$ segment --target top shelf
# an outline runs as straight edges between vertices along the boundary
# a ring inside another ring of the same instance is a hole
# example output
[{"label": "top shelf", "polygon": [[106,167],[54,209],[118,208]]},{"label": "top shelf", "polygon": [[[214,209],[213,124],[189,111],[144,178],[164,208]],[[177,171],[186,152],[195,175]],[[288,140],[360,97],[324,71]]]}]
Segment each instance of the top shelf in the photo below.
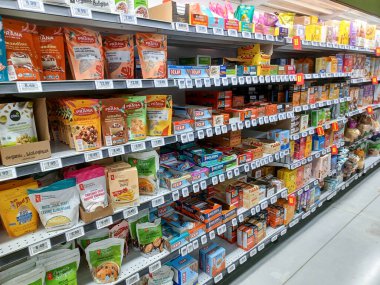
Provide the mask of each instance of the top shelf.
[{"label": "top shelf", "polygon": [[[96,27],[101,31],[110,32],[119,32],[123,31],[134,32],[150,32],[167,34],[169,43],[178,45],[191,44],[191,46],[203,46],[212,44],[215,47],[235,47],[245,45],[251,43],[261,43],[274,44],[276,51],[283,52],[294,52],[291,38],[282,38],[246,32],[231,33],[225,30],[208,28],[208,29],[197,30],[195,26],[188,26],[188,30],[178,26],[174,23],[159,21],[150,19],[138,18],[131,16],[92,11],[91,16],[83,17],[73,17],[70,7],[48,4],[44,3],[44,12],[25,10],[20,9],[17,1],[13,0],[0,0],[0,14],[6,16],[18,17],[33,20],[37,22],[46,21],[57,23],[69,23],[73,25]],[[311,52],[319,51],[346,52],[347,51],[371,55],[375,55],[376,51],[347,45],[340,45],[306,41],[302,41],[302,51]],[[69,22],[67,18],[70,18]]]}]

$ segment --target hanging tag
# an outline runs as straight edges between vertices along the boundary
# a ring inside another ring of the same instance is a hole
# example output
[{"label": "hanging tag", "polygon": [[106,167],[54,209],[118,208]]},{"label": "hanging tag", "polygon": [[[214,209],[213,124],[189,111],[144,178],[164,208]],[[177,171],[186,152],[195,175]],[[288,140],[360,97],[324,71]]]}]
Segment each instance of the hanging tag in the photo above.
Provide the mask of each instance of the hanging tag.
[{"label": "hanging tag", "polygon": [[303,85],[304,83],[304,74],[302,73],[297,73],[296,76],[296,85]]}]

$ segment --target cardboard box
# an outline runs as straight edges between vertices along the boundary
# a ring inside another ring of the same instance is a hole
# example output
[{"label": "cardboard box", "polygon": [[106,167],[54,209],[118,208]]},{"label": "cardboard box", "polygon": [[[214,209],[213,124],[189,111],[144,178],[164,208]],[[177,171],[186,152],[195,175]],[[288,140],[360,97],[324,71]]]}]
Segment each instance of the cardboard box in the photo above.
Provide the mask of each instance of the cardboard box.
[{"label": "cardboard box", "polygon": [[49,132],[48,120],[46,104],[46,98],[36,98],[34,99],[30,99],[33,103],[33,110],[38,140],[38,142],[29,143],[25,144],[7,147],[0,147],[0,151],[1,161],[4,166],[9,166],[18,164],[23,163],[36,161],[41,159],[45,159],[51,157],[50,137]]},{"label": "cardboard box", "polygon": [[149,8],[149,18],[152,19],[159,20],[167,22],[179,22],[188,23],[189,21],[189,4],[178,4],[174,1],[171,1]]},{"label": "cardboard box", "polygon": [[[113,210],[112,205],[110,202],[107,207],[103,208],[99,207],[93,212],[87,212],[83,209],[82,205],[80,205],[79,212],[80,215],[80,219],[86,223],[89,223],[96,220],[113,215]],[[111,201],[110,197],[108,195],[108,201]]]}]

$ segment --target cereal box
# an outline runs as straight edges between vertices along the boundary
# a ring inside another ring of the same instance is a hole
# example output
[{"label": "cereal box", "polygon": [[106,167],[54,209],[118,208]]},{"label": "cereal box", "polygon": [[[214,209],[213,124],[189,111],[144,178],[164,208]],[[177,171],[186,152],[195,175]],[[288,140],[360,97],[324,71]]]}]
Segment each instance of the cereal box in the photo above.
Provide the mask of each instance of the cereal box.
[{"label": "cereal box", "polygon": [[124,96],[125,106],[125,110],[127,119],[127,123],[128,133],[129,140],[142,140],[146,138],[147,129],[146,120],[146,96]]},{"label": "cereal box", "polygon": [[166,136],[171,135],[172,131],[172,95],[147,95],[147,107],[148,129],[148,135],[153,136]]}]

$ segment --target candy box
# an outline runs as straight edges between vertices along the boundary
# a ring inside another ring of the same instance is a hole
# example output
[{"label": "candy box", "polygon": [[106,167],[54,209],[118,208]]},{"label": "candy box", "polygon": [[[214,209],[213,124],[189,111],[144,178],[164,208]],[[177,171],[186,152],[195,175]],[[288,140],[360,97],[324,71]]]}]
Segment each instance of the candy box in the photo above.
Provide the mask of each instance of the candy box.
[{"label": "candy box", "polygon": [[199,130],[203,129],[212,128],[213,126],[213,124],[212,119],[204,119],[200,120],[195,120],[194,123],[194,130]]},{"label": "candy box", "polygon": [[182,66],[168,65],[168,78],[171,79],[190,79],[189,72],[190,66]]},{"label": "candy box", "polygon": [[209,119],[213,118],[212,117],[212,108],[208,107],[192,105],[189,105],[185,106],[173,106],[174,115],[178,117],[196,120]]},{"label": "candy box", "polygon": [[183,154],[192,159],[197,165],[202,166],[206,163],[208,162],[215,161],[221,161],[223,153],[219,151],[213,150],[215,149],[206,148],[194,147],[194,148],[183,150]]},{"label": "candy box", "polygon": [[189,241],[189,233],[187,232],[179,233],[174,231],[170,226],[165,225],[167,224],[163,224],[162,228],[163,238],[165,246],[168,250],[172,252],[173,251],[179,249]]},{"label": "candy box", "polygon": [[167,169],[162,173],[160,173],[160,185],[170,190],[176,190],[181,188],[186,187],[191,185],[191,176],[188,174],[182,175],[184,174],[177,174],[176,172],[169,169]]},{"label": "candy box", "polygon": [[226,252],[224,248],[219,246],[207,252],[205,258],[205,271],[209,276],[214,277],[220,273],[225,269],[225,258]]},{"label": "candy box", "polygon": [[197,166],[193,166],[191,169],[187,170],[187,173],[191,175],[192,183],[195,183],[208,178],[209,176],[209,169],[205,167],[202,168]]},{"label": "candy box", "polygon": [[219,245],[215,243],[211,243],[211,244],[205,246],[199,249],[199,267],[202,271],[206,272],[206,257],[207,253],[213,250],[214,249],[219,247]]},{"label": "candy box", "polygon": [[186,239],[190,240],[201,235],[205,233],[205,226],[203,223],[186,216],[178,212],[172,212],[162,217],[163,220],[171,227],[173,231],[179,234],[188,233],[188,238]]},{"label": "candy box", "polygon": [[203,222],[207,223],[216,218],[220,216],[222,211],[222,206],[216,203],[213,203],[209,201],[204,201],[197,198],[191,198],[191,197],[181,201],[176,201],[177,204],[181,211],[193,218]]},{"label": "candy box", "polygon": [[276,140],[274,141],[280,142],[281,146],[281,150],[285,150],[289,148],[290,134],[291,133],[287,130],[277,129],[273,130],[272,130],[267,133],[267,139]]},{"label": "candy box", "polygon": [[213,219],[206,222],[204,222],[206,229],[206,231],[207,233],[215,229],[221,225],[222,225],[223,221],[223,218],[221,214],[217,216],[213,218]]},{"label": "candy box", "polygon": [[171,266],[173,271],[174,271],[174,275],[173,280],[176,285],[194,285],[198,283],[198,261],[191,256],[189,255],[185,255],[187,256],[180,256],[173,260],[168,263],[169,266]]},{"label": "candy box", "polygon": [[238,247],[243,249],[247,251],[253,248],[256,244],[256,238],[258,233],[258,229],[256,225],[252,225],[252,224],[247,223],[242,225],[237,229],[237,243]]},{"label": "candy box", "polygon": [[194,131],[194,120],[190,119],[186,119],[175,117],[173,117],[173,134],[180,134]]},{"label": "candy box", "polygon": [[213,197],[219,201],[228,205],[235,207],[239,207],[240,205],[240,194],[239,192],[240,188],[234,186],[234,182],[230,180],[227,181],[222,183],[218,184],[213,187]]},{"label": "candy box", "polygon": [[270,205],[267,210],[268,214],[269,225],[273,228],[275,228],[284,224],[285,209],[280,206],[274,205]]}]

